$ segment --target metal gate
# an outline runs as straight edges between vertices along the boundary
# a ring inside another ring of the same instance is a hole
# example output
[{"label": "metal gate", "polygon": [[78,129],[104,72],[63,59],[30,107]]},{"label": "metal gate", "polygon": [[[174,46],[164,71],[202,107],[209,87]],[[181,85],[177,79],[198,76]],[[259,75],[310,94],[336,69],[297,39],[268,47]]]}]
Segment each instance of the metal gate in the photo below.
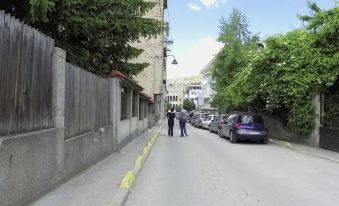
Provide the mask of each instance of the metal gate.
[{"label": "metal gate", "polygon": [[333,150],[339,152],[339,82],[337,82],[334,86],[327,90],[328,91],[323,92],[321,100],[321,119],[320,140],[320,146],[327,149]]}]

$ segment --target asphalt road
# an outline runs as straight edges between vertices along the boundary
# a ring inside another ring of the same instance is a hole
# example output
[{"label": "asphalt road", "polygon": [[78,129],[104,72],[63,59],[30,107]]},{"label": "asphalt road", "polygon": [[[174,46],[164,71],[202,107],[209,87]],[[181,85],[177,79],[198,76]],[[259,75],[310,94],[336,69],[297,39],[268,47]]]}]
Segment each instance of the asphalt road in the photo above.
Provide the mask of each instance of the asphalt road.
[{"label": "asphalt road", "polygon": [[216,134],[212,134],[205,130],[188,127],[189,137],[180,138],[178,125],[176,121],[174,137],[167,137],[166,125],[161,133],[136,181],[131,193],[126,203],[127,206],[239,206],[247,205],[274,206],[339,206],[339,164],[302,153],[280,146],[271,144],[265,145],[253,143],[244,143],[232,144],[226,139],[219,138]]}]

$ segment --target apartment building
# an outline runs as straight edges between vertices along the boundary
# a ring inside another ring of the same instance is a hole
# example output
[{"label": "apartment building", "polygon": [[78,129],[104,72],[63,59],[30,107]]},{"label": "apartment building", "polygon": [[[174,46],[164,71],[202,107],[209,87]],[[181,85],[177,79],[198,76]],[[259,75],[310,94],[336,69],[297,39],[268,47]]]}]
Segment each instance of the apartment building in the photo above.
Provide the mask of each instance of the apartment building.
[{"label": "apartment building", "polygon": [[[164,116],[164,102],[166,91],[166,80],[167,76],[166,74],[165,55],[166,39],[164,35],[160,35],[156,38],[149,39],[145,38],[140,38],[139,43],[134,43],[133,46],[139,48],[143,49],[145,51],[136,59],[132,62],[149,63],[149,66],[136,76],[134,78],[140,86],[144,88],[143,92],[149,96],[152,97],[155,102],[153,110],[155,121],[157,121]],[[164,12],[167,7],[167,0],[149,0],[157,3],[155,7],[144,17],[148,18],[152,18],[160,20],[164,22]]]}]

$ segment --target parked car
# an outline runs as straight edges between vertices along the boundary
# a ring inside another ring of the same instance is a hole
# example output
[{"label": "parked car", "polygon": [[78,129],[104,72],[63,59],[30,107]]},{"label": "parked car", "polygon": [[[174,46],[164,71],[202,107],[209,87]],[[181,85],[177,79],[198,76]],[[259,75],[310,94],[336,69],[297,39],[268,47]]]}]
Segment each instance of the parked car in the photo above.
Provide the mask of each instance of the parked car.
[{"label": "parked car", "polygon": [[193,112],[189,112],[188,118],[187,119],[187,123],[190,123],[191,119],[192,118],[193,118],[194,113]]},{"label": "parked car", "polygon": [[202,121],[209,115],[211,114],[207,113],[200,113],[202,114],[198,114],[198,115],[195,119],[194,126],[199,128],[202,127]]},{"label": "parked car", "polygon": [[193,113],[192,118],[191,116],[190,121],[191,125],[195,126],[194,125],[195,119],[198,118],[199,114],[200,113]]},{"label": "parked car", "polygon": [[222,124],[226,121],[229,116],[228,114],[223,114],[225,115],[220,115],[216,116],[214,120],[211,123],[209,129],[210,132],[214,132],[217,133],[221,126],[221,124]]},{"label": "parked car", "polygon": [[245,113],[243,114],[237,114],[231,115],[219,130],[219,133],[220,137],[224,137],[224,136],[229,138],[231,143],[235,143],[239,140],[252,140],[259,141],[264,144],[266,144],[268,140],[268,130],[265,125],[261,115],[257,114]]},{"label": "parked car", "polygon": [[211,123],[216,117],[216,115],[208,115],[202,122],[202,128],[208,129],[209,128]]}]

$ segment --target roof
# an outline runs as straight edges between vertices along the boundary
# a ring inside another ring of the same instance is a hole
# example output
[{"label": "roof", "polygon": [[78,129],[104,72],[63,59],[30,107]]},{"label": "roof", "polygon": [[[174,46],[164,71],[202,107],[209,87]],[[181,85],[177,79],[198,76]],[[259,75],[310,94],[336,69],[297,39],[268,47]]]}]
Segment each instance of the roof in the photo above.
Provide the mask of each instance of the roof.
[{"label": "roof", "polygon": [[209,72],[211,68],[213,62],[215,58],[215,57],[200,71],[200,74],[204,74]]},{"label": "roof", "polygon": [[143,92],[140,92],[140,96],[141,95],[145,97],[147,97],[145,98],[149,100],[149,101],[154,103],[155,102],[152,97],[147,94]]},{"label": "roof", "polygon": [[141,91],[143,90],[143,87],[142,87],[133,80],[131,79],[125,74],[120,71],[116,70],[112,70],[111,73],[111,77],[117,78],[121,80],[122,82],[122,86],[124,86],[132,88],[136,90]]}]

